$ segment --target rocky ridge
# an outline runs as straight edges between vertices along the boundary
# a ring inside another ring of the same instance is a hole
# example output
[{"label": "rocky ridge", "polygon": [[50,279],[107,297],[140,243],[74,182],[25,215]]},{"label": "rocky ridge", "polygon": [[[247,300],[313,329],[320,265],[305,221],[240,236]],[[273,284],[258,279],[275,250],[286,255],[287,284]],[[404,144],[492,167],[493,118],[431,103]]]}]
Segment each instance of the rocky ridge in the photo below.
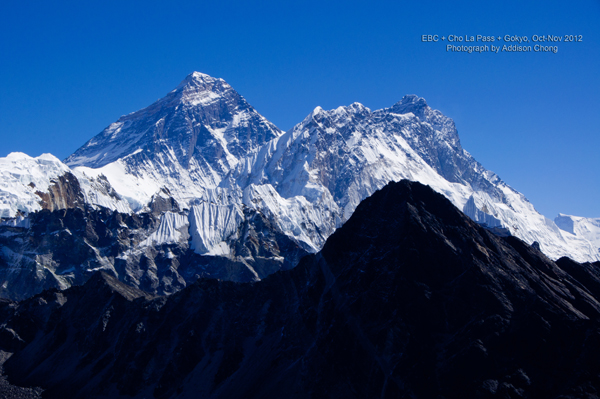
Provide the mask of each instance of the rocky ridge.
[{"label": "rocky ridge", "polygon": [[7,301],[0,302],[0,350],[13,353],[4,366],[10,383],[17,386],[37,386],[44,389],[44,397],[132,397],[181,398],[336,397],[555,398],[596,397],[599,387],[600,317],[600,262],[581,264],[565,258],[554,262],[516,237],[498,237],[470,220],[441,195],[421,184],[406,181],[391,183],[362,202],[348,221],[329,238],[321,252],[303,258],[293,270],[277,272],[258,282],[244,284],[204,278],[168,297],[152,297],[104,273],[97,273],[82,287],[73,287],[64,291],[50,290],[18,303]]}]

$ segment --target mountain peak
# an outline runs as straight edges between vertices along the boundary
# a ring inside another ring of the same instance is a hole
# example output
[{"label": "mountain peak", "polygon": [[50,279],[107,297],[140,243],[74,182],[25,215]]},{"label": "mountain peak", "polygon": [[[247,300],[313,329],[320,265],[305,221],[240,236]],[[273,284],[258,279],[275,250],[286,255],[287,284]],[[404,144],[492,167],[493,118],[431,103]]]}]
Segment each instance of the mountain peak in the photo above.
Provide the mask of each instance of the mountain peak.
[{"label": "mountain peak", "polygon": [[355,102],[347,106],[341,106],[332,111],[337,114],[343,113],[350,114],[354,114],[367,112],[367,113],[372,111],[369,108],[358,102]]},{"label": "mountain peak", "polygon": [[228,97],[233,97],[237,98],[241,97],[226,81],[220,78],[216,78],[200,72],[192,72],[171,92],[184,103],[194,106],[205,106],[222,98]]},{"label": "mountain peak", "polygon": [[405,95],[401,100],[392,106],[392,112],[399,114],[412,113],[416,116],[423,120],[424,115],[424,111],[429,108],[424,98],[413,95]]},{"label": "mountain peak", "polygon": [[175,90],[177,90],[183,87],[190,86],[197,86],[201,85],[203,86],[216,83],[216,82],[220,82],[225,83],[223,79],[210,76],[210,75],[195,71],[185,77],[185,79],[179,84]]},{"label": "mountain peak", "polygon": [[147,202],[156,189],[157,181],[163,181],[164,186],[176,176],[182,190],[186,192],[185,197],[193,197],[201,187],[215,187],[245,154],[281,134],[279,129],[259,114],[246,100],[221,78],[216,78],[200,72],[192,72],[172,91],[149,106],[119,119],[93,138],[64,161],[71,167],[83,166],[93,168],[99,168],[118,161],[135,175],[142,169],[151,177],[140,191],[131,192],[131,185],[124,185],[124,189],[129,192],[128,198],[143,198],[140,202]]},{"label": "mountain peak", "polygon": [[218,79],[219,78],[215,78],[207,74],[201,73],[203,72],[193,71],[195,72],[190,73],[187,78],[196,79],[213,79],[211,80]]},{"label": "mountain peak", "polygon": [[407,95],[406,95],[401,99],[399,103],[402,104],[416,104],[427,105],[425,99],[414,94],[409,94]]}]

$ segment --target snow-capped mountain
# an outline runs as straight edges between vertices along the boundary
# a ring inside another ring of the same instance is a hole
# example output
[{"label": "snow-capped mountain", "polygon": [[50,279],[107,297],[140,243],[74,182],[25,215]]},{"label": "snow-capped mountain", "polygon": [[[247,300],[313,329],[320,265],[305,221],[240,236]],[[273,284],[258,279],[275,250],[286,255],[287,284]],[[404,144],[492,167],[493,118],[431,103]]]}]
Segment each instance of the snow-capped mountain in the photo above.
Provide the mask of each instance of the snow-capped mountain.
[{"label": "snow-capped mountain", "polygon": [[[476,221],[498,231],[509,232],[530,244],[537,242],[544,253],[554,259],[565,255],[582,262],[600,260],[600,253],[595,236],[584,234],[582,229],[566,232],[537,212],[528,200],[486,169],[462,148],[453,120],[426,105],[425,100],[411,94],[389,108],[373,111],[358,103],[328,111],[318,107],[300,123],[285,133],[264,118],[223,80],[194,72],[167,96],[144,109],[120,118],[62,162],[47,154],[34,159],[19,153],[0,160],[0,210],[5,233],[0,232],[2,293],[12,293],[17,273],[23,285],[25,271],[30,269],[37,280],[52,279],[61,287],[85,280],[93,270],[105,269],[129,284],[157,293],[172,293],[202,275],[238,281],[258,280],[277,270],[292,267],[304,253],[320,251],[326,239],[350,217],[359,203],[391,181],[407,179],[424,183],[446,196],[453,204]],[[81,208],[87,228],[71,224],[68,213],[51,214],[49,228],[40,225],[47,217],[27,218],[33,211]],[[85,255],[73,258],[52,256],[53,246],[68,241]],[[93,213],[102,208],[109,212],[100,217]]]},{"label": "snow-capped mountain", "polygon": [[203,192],[203,188],[215,188],[227,173],[248,153],[281,134],[280,130],[255,111],[253,107],[229,85],[223,80],[195,72],[186,77],[179,86],[164,97],[148,107],[120,118],[65,160],[67,165],[91,176],[106,175],[115,189],[137,210],[144,206],[154,194],[166,186],[178,199],[199,197]]},{"label": "snow-capped mountain", "polygon": [[[554,223],[537,212],[525,197],[508,186],[495,174],[487,170],[462,148],[453,121],[428,106],[422,98],[407,96],[390,108],[372,111],[358,103],[324,112],[319,106],[303,121],[285,134],[272,140],[241,163],[223,185],[230,181],[242,187],[252,185],[273,187],[282,198],[306,198],[317,211],[318,218],[311,221],[322,234],[307,234],[313,238],[310,246],[319,248],[326,237],[350,216],[361,201],[389,182],[407,179],[427,184],[444,195],[473,219],[492,227],[502,227],[529,243],[538,242],[542,251],[552,258],[569,256],[581,261],[599,259],[600,251],[582,236],[565,237]],[[305,230],[311,231],[310,223]]]}]

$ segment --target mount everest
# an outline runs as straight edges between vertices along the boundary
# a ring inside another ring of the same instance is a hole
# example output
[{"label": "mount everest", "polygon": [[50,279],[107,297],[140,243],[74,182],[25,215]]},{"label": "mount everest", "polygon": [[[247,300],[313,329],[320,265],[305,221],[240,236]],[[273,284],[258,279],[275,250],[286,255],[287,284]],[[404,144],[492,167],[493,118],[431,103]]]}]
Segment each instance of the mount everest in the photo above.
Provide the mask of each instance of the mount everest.
[{"label": "mount everest", "polygon": [[[598,225],[596,220],[559,215],[555,223],[537,212],[528,200],[486,169],[461,147],[454,121],[431,108],[418,96],[407,96],[389,108],[373,111],[358,103],[328,111],[318,107],[300,123],[285,133],[260,115],[246,100],[224,81],[194,71],[169,94],[148,107],[120,118],[66,159],[64,163],[47,153],[35,159],[16,152],[0,160],[0,297],[21,298],[49,287],[63,288],[84,282],[95,270],[103,270],[136,287],[158,294],[175,292],[201,276],[237,281],[257,281],[280,269],[292,268],[304,254],[319,252],[328,237],[350,217],[360,202],[391,181],[407,179],[427,184],[476,221],[498,231],[508,232],[530,244],[537,242],[541,250],[553,260],[566,255],[580,262],[600,260]],[[78,255],[64,256],[69,249]]]}]

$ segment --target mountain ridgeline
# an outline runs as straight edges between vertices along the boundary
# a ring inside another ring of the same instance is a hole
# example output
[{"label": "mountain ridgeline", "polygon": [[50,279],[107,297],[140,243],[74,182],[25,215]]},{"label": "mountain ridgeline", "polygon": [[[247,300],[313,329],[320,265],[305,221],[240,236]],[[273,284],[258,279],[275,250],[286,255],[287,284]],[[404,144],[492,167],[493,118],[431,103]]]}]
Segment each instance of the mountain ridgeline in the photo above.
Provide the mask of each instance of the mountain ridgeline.
[{"label": "mountain ridgeline", "polygon": [[163,98],[148,107],[118,119],[63,162],[48,154],[35,158],[17,152],[0,159],[0,297],[20,300],[52,287],[62,289],[83,283],[100,269],[127,284],[155,295],[173,294],[203,276],[238,282],[258,281],[279,270],[292,269],[303,255],[320,251],[328,238],[350,218],[359,203],[390,182],[406,179],[427,184],[448,199],[473,220],[503,234],[517,236],[529,244],[535,243],[551,260],[567,256],[579,262],[600,260],[600,232],[597,221],[562,215],[557,224],[538,213],[527,199],[485,168],[462,148],[454,122],[426,104],[425,100],[410,94],[391,107],[373,111],[358,103],[327,111],[319,107],[290,130],[284,133],[258,113],[247,101],[223,80],[194,71]]},{"label": "mountain ridgeline", "polygon": [[293,398],[594,398],[600,385],[600,262],[581,264],[564,257],[555,262],[514,236],[500,237],[472,221],[442,195],[419,183],[405,181],[391,183],[363,201],[345,224],[329,237],[321,252],[305,256],[294,269],[274,273],[258,282],[242,283],[202,278],[172,295],[156,297],[125,284],[105,272],[96,272],[85,285],[61,291],[52,289],[20,302],[0,301],[0,351],[12,354],[4,364],[4,371],[13,390],[21,386],[43,388],[43,397],[100,398],[240,398],[288,397]]}]

